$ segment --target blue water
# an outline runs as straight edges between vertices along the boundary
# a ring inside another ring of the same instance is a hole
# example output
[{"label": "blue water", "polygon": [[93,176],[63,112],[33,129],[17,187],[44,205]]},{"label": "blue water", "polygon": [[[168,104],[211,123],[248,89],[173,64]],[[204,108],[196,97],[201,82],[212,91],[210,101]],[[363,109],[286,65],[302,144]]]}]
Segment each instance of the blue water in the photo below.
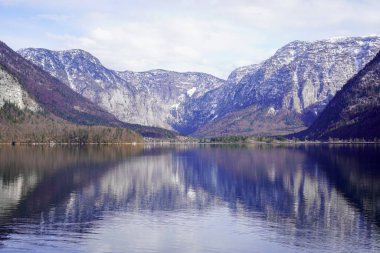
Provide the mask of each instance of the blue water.
[{"label": "blue water", "polygon": [[0,252],[282,252],[380,252],[380,146],[346,145],[272,146],[268,145],[248,146],[235,145],[105,146],[56,146],[52,147],[0,146]]}]

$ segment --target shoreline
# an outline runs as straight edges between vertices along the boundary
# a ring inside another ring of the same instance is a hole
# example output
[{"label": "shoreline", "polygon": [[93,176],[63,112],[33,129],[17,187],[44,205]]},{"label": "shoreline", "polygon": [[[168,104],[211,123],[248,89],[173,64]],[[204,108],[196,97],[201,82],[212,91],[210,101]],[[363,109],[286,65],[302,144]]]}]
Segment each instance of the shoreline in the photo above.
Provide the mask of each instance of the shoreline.
[{"label": "shoreline", "polygon": [[331,142],[327,141],[285,141],[281,142],[277,141],[270,142],[260,141],[236,142],[186,142],[162,140],[156,140],[158,141],[136,142],[123,142],[101,143],[62,143],[44,142],[40,143],[18,142],[1,142],[0,145],[21,146],[43,146],[47,145],[50,146],[61,145],[74,146],[97,145],[130,145],[134,146],[139,145],[264,145],[262,144],[269,145],[324,145],[328,144],[339,145],[361,144],[372,145],[380,145],[380,142],[368,141],[356,141],[358,142],[350,141],[335,141]]}]

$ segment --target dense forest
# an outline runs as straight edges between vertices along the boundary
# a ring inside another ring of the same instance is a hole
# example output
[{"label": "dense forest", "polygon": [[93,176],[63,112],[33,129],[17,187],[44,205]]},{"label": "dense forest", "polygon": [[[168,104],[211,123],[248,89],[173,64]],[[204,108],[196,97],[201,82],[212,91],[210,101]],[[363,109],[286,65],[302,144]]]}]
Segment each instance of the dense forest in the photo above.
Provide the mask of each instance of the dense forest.
[{"label": "dense forest", "polygon": [[125,128],[121,128],[101,126],[81,126],[70,123],[51,114],[45,111],[33,112],[26,110],[22,110],[12,103],[6,102],[0,110],[0,143],[71,143],[75,144],[96,143],[124,143],[143,142],[142,137],[137,133]]}]

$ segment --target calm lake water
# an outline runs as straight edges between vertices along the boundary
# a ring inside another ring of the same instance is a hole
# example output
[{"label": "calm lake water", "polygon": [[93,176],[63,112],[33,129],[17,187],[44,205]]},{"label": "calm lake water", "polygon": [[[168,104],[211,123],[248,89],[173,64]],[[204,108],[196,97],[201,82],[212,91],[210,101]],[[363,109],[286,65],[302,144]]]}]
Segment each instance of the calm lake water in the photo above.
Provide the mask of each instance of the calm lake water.
[{"label": "calm lake water", "polygon": [[92,146],[82,147],[56,146],[52,147],[0,146],[0,252],[182,252],[380,252],[380,146],[331,146],[327,145],[309,146],[235,146],[231,145],[213,146],[184,145],[170,146]]}]

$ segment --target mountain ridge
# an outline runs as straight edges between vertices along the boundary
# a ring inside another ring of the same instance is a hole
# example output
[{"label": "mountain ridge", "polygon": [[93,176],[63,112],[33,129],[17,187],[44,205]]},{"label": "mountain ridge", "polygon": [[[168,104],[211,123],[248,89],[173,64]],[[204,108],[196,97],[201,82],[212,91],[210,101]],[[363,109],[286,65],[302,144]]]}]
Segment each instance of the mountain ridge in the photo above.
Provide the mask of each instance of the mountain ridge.
[{"label": "mountain ridge", "polygon": [[[220,104],[213,113],[211,120],[196,131],[194,135],[203,136],[215,136],[229,134],[238,134],[242,130],[249,135],[273,134],[277,134],[278,123],[271,125],[267,124],[264,128],[260,127],[261,118],[267,120],[271,117],[278,121],[288,133],[309,126],[341,87],[367,63],[371,60],[380,49],[380,37],[354,37],[336,40],[321,40],[314,42],[293,41],[278,50],[273,56],[259,64],[257,68],[247,74],[234,86],[226,85],[213,92],[225,94],[219,102],[215,99],[221,96],[209,94],[209,99],[202,100],[204,109],[215,103]],[[231,125],[231,118],[239,119],[235,123]],[[224,129],[228,125],[228,132]],[[245,114],[244,118],[240,114]],[[279,131],[284,134],[287,132]]]},{"label": "mountain ridge", "polygon": [[380,138],[380,51],[374,59],[365,66],[359,73],[349,80],[330,102],[325,109],[313,124],[306,130],[295,135],[302,138],[321,139],[335,138],[342,139],[362,138],[368,140],[372,140],[375,138]]},{"label": "mountain ridge", "polygon": [[102,108],[114,114],[121,121],[154,126],[158,126],[173,129],[170,124],[181,117],[182,112],[178,110],[180,104],[185,103],[224,83],[224,80],[218,78],[205,73],[189,72],[179,72],[163,70],[159,69],[141,72],[123,71],[114,71],[106,68],[97,61],[90,60],[96,58],[89,53],[83,57],[77,54],[73,55],[71,51],[55,51],[35,49],[23,49],[18,52],[27,59],[43,68],[50,73],[60,79],[74,90],[94,102],[102,106]]},{"label": "mountain ridge", "polygon": [[[74,91],[68,86],[64,84],[58,79],[26,59],[8,47],[5,43],[0,41],[0,62],[2,78],[2,89],[8,91],[3,94],[1,104],[16,94],[12,91],[15,87],[22,92],[27,93],[27,97],[34,101],[42,108],[62,119],[81,125],[101,125],[122,128],[128,128],[139,132],[146,136],[152,137],[167,136],[174,137],[175,133],[167,130],[151,127],[147,127],[135,124],[130,124],[120,121],[113,115],[96,105],[86,98]],[[19,96],[16,105],[20,107],[20,98]]]},{"label": "mountain ridge", "polygon": [[97,107],[87,100],[82,98],[79,94],[72,92],[72,90],[65,86],[57,79],[47,74],[40,68],[27,61],[11,49],[4,43],[0,41],[0,63],[4,69],[18,79],[22,86],[35,101],[54,114],[62,118],[82,124],[113,124],[120,127],[121,123],[114,116],[103,110]]},{"label": "mountain ridge", "polygon": [[[359,37],[335,38],[310,42],[306,41],[293,41],[278,49],[275,54],[263,62],[238,68],[231,72],[227,81],[204,73],[192,72],[178,72],[159,69],[140,72],[124,71],[113,71],[101,65],[100,61],[81,59],[75,64],[52,58],[36,49],[24,49],[18,52],[29,60],[62,79],[76,91],[115,115],[119,120],[173,129],[183,134],[204,137],[239,134],[243,133],[247,135],[285,134],[304,129],[310,125],[342,86],[371,60],[380,48],[380,37],[375,36]],[[54,68],[49,70],[49,66],[43,62],[50,62]],[[66,54],[71,51],[65,50],[61,54]],[[82,70],[78,63],[83,61]]]}]

